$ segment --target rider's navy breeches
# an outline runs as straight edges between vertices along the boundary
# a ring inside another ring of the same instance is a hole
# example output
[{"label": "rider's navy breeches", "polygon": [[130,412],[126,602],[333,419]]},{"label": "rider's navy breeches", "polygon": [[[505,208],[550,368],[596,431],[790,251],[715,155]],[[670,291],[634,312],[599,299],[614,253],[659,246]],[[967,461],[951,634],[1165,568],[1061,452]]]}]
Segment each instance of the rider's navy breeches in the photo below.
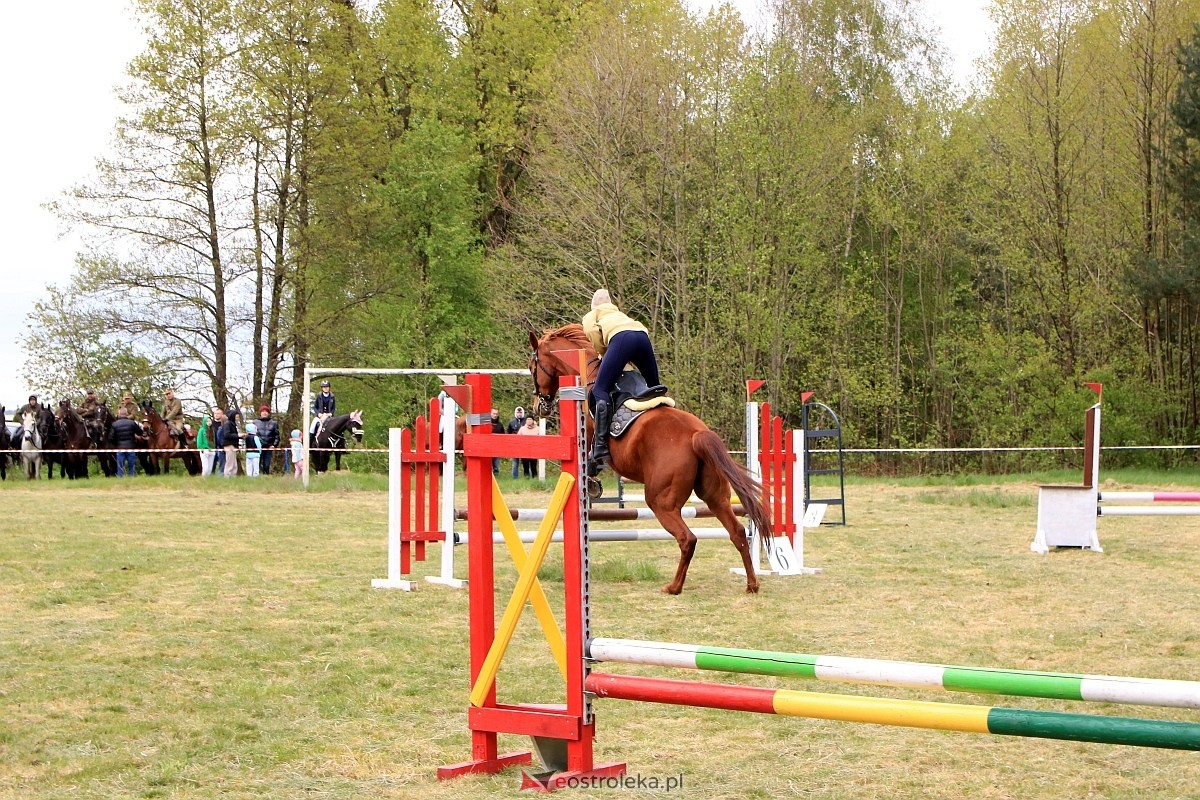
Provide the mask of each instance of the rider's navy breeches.
[{"label": "rider's navy breeches", "polygon": [[649,336],[644,331],[628,330],[615,334],[609,341],[608,348],[603,357],[595,385],[592,388],[592,394],[597,401],[609,401],[611,392],[616,382],[627,363],[633,363],[642,374],[649,386],[656,386],[661,382],[654,352]]}]

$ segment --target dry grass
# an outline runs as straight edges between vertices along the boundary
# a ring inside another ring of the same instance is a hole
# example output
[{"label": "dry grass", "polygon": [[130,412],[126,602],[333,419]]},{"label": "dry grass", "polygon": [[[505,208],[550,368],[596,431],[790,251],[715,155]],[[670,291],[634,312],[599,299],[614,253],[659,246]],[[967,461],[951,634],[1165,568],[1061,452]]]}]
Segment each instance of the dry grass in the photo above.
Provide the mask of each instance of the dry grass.
[{"label": "dry grass", "polygon": [[[332,491],[302,492],[280,480],[266,492],[241,491],[247,486],[163,478],[78,485],[7,483],[0,490],[6,511],[0,526],[0,798],[475,798],[516,795],[516,774],[436,782],[437,766],[468,759],[466,593],[429,585],[414,594],[372,590],[368,581],[385,573],[385,494],[345,480]],[[1191,679],[1200,657],[1200,518],[1110,518],[1100,521],[1104,552],[1030,553],[1036,516],[1033,481],[963,486],[857,482],[847,487],[849,527],[826,527],[807,536],[806,561],[825,570],[814,578],[766,579],[762,595],[747,598],[728,569],[736,555],[723,541],[701,541],[684,595],[673,599],[658,592],[675,565],[673,544],[596,544],[594,630],[600,635],[947,663]],[[628,762],[634,774],[684,777],[683,796],[703,798],[1183,798],[1200,794],[1200,762],[1190,753],[890,728],[600,701],[598,757]],[[807,689],[1197,721],[1195,712],[840,686],[706,673],[705,679]],[[554,702],[562,692],[533,621],[525,619],[499,679],[503,699]],[[541,494],[527,492],[512,505],[545,504]],[[690,677],[664,670],[612,667],[624,671]],[[589,796],[629,796],[629,791],[589,790]],[[560,590],[548,569],[547,591]],[[513,736],[505,749],[526,746]]]}]

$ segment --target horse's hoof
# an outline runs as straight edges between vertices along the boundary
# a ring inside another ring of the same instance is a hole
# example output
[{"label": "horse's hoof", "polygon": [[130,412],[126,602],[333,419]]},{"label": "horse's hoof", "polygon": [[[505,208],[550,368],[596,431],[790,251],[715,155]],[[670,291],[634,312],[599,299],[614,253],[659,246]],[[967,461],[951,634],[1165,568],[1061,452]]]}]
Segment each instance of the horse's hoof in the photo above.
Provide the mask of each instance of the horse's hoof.
[{"label": "horse's hoof", "polygon": [[589,477],[587,480],[587,492],[590,499],[594,501],[600,499],[603,495],[603,485],[598,479]]},{"label": "horse's hoof", "polygon": [[756,582],[756,584],[748,584],[745,590],[747,594],[755,594],[759,593],[759,586]]},{"label": "horse's hoof", "polygon": [[681,594],[682,587],[675,587],[672,585],[667,585],[662,588],[662,592],[666,594],[673,595],[677,595]]}]

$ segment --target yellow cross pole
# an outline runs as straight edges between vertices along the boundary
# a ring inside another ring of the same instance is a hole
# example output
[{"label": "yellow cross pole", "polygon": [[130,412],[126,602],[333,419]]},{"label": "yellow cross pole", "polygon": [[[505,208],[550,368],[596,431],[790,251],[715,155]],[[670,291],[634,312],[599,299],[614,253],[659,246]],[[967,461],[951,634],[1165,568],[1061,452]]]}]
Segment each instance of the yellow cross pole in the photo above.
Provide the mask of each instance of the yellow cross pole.
[{"label": "yellow cross pole", "polygon": [[[536,576],[531,589],[530,600],[564,680],[567,676],[566,649],[565,640],[542,587]],[[499,526],[509,553],[519,573],[524,567],[527,555],[513,519],[505,502],[497,479],[493,475],[492,489],[493,515]]]},{"label": "yellow cross pole", "polygon": [[529,597],[537,575],[546,555],[556,526],[571,495],[576,479],[568,473],[562,473],[557,486],[533,544],[519,573],[517,583],[503,615],[470,696],[470,703],[477,708],[482,706],[495,681],[500,663],[511,641],[524,606]]}]

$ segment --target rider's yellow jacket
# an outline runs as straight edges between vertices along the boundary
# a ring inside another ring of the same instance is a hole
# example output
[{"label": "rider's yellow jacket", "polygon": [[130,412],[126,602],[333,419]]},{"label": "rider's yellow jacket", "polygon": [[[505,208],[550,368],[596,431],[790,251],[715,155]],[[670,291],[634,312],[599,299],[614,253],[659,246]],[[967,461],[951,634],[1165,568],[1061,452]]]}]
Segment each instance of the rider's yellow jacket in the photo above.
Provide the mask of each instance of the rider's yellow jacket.
[{"label": "rider's yellow jacket", "polygon": [[611,303],[603,303],[582,318],[582,326],[590,341],[600,355],[605,353],[612,337],[619,332],[630,330],[635,330],[649,333],[648,329],[643,325],[620,311],[616,305]]}]

